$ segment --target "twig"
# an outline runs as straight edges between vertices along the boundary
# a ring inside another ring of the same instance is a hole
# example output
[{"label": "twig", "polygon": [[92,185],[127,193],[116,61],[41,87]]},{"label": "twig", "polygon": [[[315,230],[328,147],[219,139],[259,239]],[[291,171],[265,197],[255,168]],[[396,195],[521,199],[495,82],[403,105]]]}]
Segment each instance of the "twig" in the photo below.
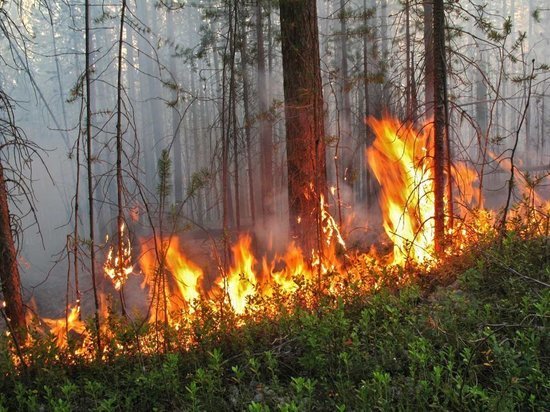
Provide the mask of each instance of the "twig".
[{"label": "twig", "polygon": [[550,284],[544,282],[535,278],[530,277],[526,275],[520,273],[514,269],[498,261],[497,259],[486,253],[483,253],[483,255],[494,263],[495,263],[502,268],[515,275],[524,279],[532,281],[541,285],[548,288],[550,287]]}]

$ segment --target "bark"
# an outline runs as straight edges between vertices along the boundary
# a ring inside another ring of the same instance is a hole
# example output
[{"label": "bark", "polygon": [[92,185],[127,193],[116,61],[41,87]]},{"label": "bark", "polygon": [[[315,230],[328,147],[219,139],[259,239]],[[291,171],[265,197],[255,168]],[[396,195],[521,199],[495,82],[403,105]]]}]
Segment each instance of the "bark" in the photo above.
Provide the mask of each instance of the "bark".
[{"label": "bark", "polygon": [[446,81],[445,68],[445,30],[444,23],[445,21],[443,0],[433,0],[433,55],[434,93],[433,97],[434,105],[434,150],[433,154],[434,176],[434,209],[435,229],[434,240],[436,253],[440,254],[444,251],[445,237],[445,216],[444,203],[445,181],[444,171],[445,165],[445,138],[446,124],[445,101],[445,85]]},{"label": "bark", "polygon": [[[350,93],[351,87],[348,75],[348,52],[347,19],[345,6],[347,2],[344,0],[340,0],[340,80],[339,88],[340,94],[341,108],[339,116],[340,124],[341,167],[342,173],[342,177],[345,183],[352,185],[351,179],[353,162],[351,119],[351,108]],[[339,195],[338,200],[340,201]]]},{"label": "bark", "polygon": [[434,102],[434,68],[433,63],[434,59],[433,50],[433,0],[423,0],[424,12],[424,35],[425,57],[425,118],[431,120],[434,114],[433,110]]},{"label": "bark", "polygon": [[288,191],[290,232],[299,244],[307,251],[320,247],[320,220],[319,212],[320,195],[326,195],[326,167],[323,114],[323,104],[319,58],[319,49],[316,4],[314,0],[282,0],[280,4],[285,110],[288,181]]},{"label": "bark", "polygon": [[90,21],[91,21],[89,0],[85,0],[85,5],[85,69],[86,91],[85,95],[86,99],[86,143],[87,151],[86,156],[88,188],[88,202],[90,247],[90,266],[94,299],[97,352],[99,358],[101,353],[101,341],[99,311],[99,302],[96,279],[95,239],[94,200],[93,196],[92,153],[92,128],[91,75],[91,40]]},{"label": "bark", "polygon": [[406,0],[405,5],[406,28],[405,31],[406,53],[406,116],[408,121],[415,122],[416,118],[417,101],[416,100],[416,89],[414,77],[414,58],[411,47],[411,35],[410,31],[411,27],[410,21],[411,7],[410,0]]},{"label": "bark", "polygon": [[240,45],[241,64],[243,88],[243,100],[244,120],[246,157],[247,167],[248,189],[248,197],[252,226],[254,226],[256,220],[255,205],[253,169],[251,142],[251,123],[249,101],[250,92],[249,91],[249,85],[248,68],[249,60],[247,50],[247,33],[245,28],[241,34],[242,38]]},{"label": "bark", "polygon": [[[126,0],[122,0],[118,48],[117,87],[117,112],[116,135],[116,175],[117,197],[117,252],[119,259],[119,267],[117,268],[119,275],[124,271],[123,246],[123,226],[124,222],[123,203],[123,190],[124,192],[122,169],[123,142],[122,129],[122,94],[123,90],[122,77],[123,68],[122,67],[122,62],[124,39],[124,23],[126,8]],[[119,292],[122,314],[126,317],[126,312],[124,298],[123,285],[121,285]]]},{"label": "bark", "polygon": [[[209,156],[206,155],[206,145],[203,141],[204,137],[202,124],[199,128],[199,112],[208,111],[207,107],[201,110],[201,105],[200,88],[197,88],[195,84],[195,74],[191,69],[189,74],[192,93],[198,100],[194,102],[191,108],[191,123],[192,127],[191,134],[193,138],[195,158],[195,170],[198,171],[203,166],[208,164]],[[196,198],[197,208],[196,218],[198,223],[202,226],[205,212],[205,203],[208,203],[205,199],[206,193],[204,188],[202,188],[195,193]]]},{"label": "bark", "polygon": [[384,81],[381,87],[382,98],[381,105],[383,109],[389,108],[389,88],[390,82],[387,78],[388,74],[388,49],[389,51],[388,44],[391,40],[388,34],[388,0],[381,0],[380,9],[380,48],[381,52],[380,61],[380,70],[384,77]]},{"label": "bark", "polygon": [[[369,48],[369,41],[368,34],[369,28],[368,21],[369,19],[367,9],[367,0],[363,0],[364,13],[363,20],[364,29],[363,38],[363,70],[364,106],[364,119],[367,119],[371,115],[370,104],[370,95],[369,80],[368,76],[369,72],[368,60]],[[365,168],[365,184],[366,188],[365,193],[368,207],[372,206],[373,202],[372,183],[372,176],[370,166],[367,164]],[[372,137],[370,128],[365,125],[364,129],[365,137],[365,149],[372,144]]]},{"label": "bark", "polygon": [[25,336],[26,322],[24,309],[22,300],[20,276],[17,261],[17,256],[12,234],[8,202],[8,196],[3,166],[0,161],[0,281],[2,285],[2,291],[5,304],[5,311],[10,323],[10,327],[15,334],[15,337],[19,340]]}]

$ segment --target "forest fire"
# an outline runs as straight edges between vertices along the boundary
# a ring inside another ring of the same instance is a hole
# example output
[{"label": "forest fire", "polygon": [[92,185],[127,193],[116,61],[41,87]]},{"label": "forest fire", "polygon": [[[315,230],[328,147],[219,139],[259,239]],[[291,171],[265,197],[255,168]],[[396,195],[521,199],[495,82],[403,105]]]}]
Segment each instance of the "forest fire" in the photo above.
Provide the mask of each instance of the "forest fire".
[{"label": "forest fire", "polygon": [[[276,314],[278,309],[268,307],[275,291],[283,296],[292,297],[304,283],[317,284],[329,293],[337,294],[342,287],[342,273],[360,278],[362,268],[348,269],[348,260],[364,261],[366,257],[379,260],[375,264],[382,268],[388,261],[393,265],[423,264],[430,266],[438,264],[434,254],[434,201],[431,132],[429,126],[419,133],[409,124],[403,124],[392,118],[380,119],[369,118],[368,123],[377,137],[365,155],[381,187],[380,204],[385,232],[393,244],[392,256],[381,259],[366,253],[347,254],[346,244],[323,196],[320,196],[320,225],[322,236],[319,248],[306,253],[293,242],[289,243],[284,253],[270,257],[256,254],[252,234],[242,233],[231,247],[231,261],[224,270],[222,262],[217,262],[218,275],[210,278],[200,265],[186,257],[185,246],[176,235],[161,238],[140,239],[138,248],[132,249],[129,238],[123,237],[121,257],[115,246],[109,248],[104,266],[105,275],[111,279],[116,290],[120,290],[137,265],[143,276],[141,285],[148,293],[149,299],[147,316],[150,324],[164,322],[176,327],[194,320],[196,305],[204,305],[216,314],[225,304],[237,317],[260,311],[264,314]],[[73,331],[78,334],[87,334],[85,325],[79,318],[80,307],[71,308],[66,319],[44,319],[59,348],[66,347],[68,331]],[[461,196],[459,205],[471,204],[475,191],[476,171],[458,162],[455,167],[457,191]],[[488,212],[481,210],[472,214],[474,233],[489,230],[495,222]],[[461,249],[465,245],[468,234],[464,225],[448,232],[453,239],[449,248]],[[376,288],[376,284],[369,283],[365,288]],[[542,200],[533,192],[531,199]],[[314,302],[306,302],[307,306],[312,306]]]},{"label": "forest fire", "polygon": [[547,323],[550,285],[550,63],[550,10],[542,0],[322,1],[311,0],[249,1],[13,1],[0,1],[0,95],[0,327],[0,410],[270,410],[547,410],[550,403]]}]

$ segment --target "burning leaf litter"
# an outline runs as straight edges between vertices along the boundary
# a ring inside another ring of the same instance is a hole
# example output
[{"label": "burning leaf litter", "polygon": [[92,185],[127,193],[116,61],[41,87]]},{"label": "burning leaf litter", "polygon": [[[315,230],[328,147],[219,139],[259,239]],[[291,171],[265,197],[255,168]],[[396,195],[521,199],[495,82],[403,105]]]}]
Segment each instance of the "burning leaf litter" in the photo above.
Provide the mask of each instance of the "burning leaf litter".
[{"label": "burning leaf litter", "polygon": [[[275,293],[284,296],[293,296],[304,283],[316,284],[326,292],[337,295],[349,278],[361,279],[368,260],[378,266],[395,265],[437,265],[433,247],[434,239],[433,148],[430,128],[426,126],[420,134],[411,126],[390,118],[379,120],[370,117],[367,122],[376,135],[373,145],[367,150],[366,157],[381,188],[380,199],[384,229],[393,245],[393,252],[390,257],[379,258],[375,253],[349,253],[339,227],[329,211],[329,206],[322,195],[320,199],[322,240],[320,249],[306,253],[292,242],[282,255],[256,257],[251,234],[243,233],[231,248],[232,262],[227,270],[220,268],[218,277],[212,282],[205,282],[206,275],[202,268],[184,254],[185,247],[176,236],[141,240],[137,262],[143,276],[142,287],[148,291],[151,309],[148,313],[150,323],[165,322],[178,329],[193,319],[197,303],[205,304],[215,314],[225,306],[230,308],[236,316],[257,312],[276,315],[278,307],[269,308],[270,297]],[[479,209],[471,213],[465,205],[471,205],[475,196],[476,171],[463,163],[454,164],[455,175],[451,177],[459,189],[460,221],[448,234],[451,239],[448,248],[448,253],[457,253],[495,225],[495,217],[490,211]],[[120,247],[114,244],[109,248],[103,269],[106,277],[111,280],[115,289],[120,290],[134,271],[135,252],[123,227]],[[68,309],[66,319],[42,319],[59,347],[66,347],[69,331],[85,336],[84,343],[91,340],[85,324],[80,318],[80,304]],[[364,288],[377,289],[379,282],[367,283]],[[306,301],[306,306],[313,307],[314,303],[311,295]],[[548,212],[550,208],[547,202],[538,205]],[[535,193],[529,197],[537,202],[543,202]],[[530,214],[533,224],[537,223],[537,214]],[[103,319],[109,316],[103,303]],[[407,281],[404,273],[402,281]]]}]

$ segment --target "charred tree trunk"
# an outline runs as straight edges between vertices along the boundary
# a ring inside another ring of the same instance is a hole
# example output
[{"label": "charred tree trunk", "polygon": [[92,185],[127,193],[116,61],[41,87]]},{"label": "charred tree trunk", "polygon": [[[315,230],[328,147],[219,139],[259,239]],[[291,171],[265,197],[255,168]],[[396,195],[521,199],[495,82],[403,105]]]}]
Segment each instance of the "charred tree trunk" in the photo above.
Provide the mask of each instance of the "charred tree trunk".
[{"label": "charred tree trunk", "polygon": [[445,146],[446,118],[445,95],[446,74],[445,69],[445,27],[444,4],[443,0],[434,0],[433,3],[433,75],[433,85],[434,93],[433,97],[434,105],[434,149],[433,153],[434,181],[434,208],[435,230],[434,236],[435,248],[437,254],[441,254],[444,250],[445,238],[445,214],[444,203],[445,181],[444,171],[445,167]]},{"label": "charred tree trunk", "polygon": [[22,299],[20,278],[17,261],[17,256],[11,229],[10,217],[8,203],[8,196],[4,174],[4,168],[0,161],[0,278],[5,305],[5,309],[6,315],[10,323],[10,327],[14,332],[17,339],[25,337],[26,323],[25,314]]},{"label": "charred tree trunk", "polygon": [[323,102],[319,58],[319,49],[316,4],[314,0],[281,0],[280,5],[284,85],[287,157],[290,233],[306,251],[320,248],[320,195],[326,195],[326,167],[323,114]]}]

